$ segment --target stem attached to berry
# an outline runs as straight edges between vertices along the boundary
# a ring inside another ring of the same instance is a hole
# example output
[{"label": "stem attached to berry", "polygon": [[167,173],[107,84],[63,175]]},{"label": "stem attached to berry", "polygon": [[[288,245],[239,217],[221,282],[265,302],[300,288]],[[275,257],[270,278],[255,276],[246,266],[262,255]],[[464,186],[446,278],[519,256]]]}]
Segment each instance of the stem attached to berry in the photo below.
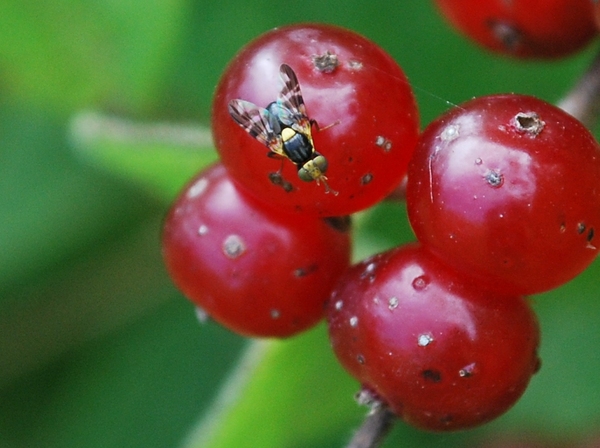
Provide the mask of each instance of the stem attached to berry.
[{"label": "stem attached to berry", "polygon": [[368,413],[363,422],[346,448],[378,448],[384,441],[385,437],[392,428],[396,419],[394,414],[385,406],[376,406]]},{"label": "stem attached to berry", "polygon": [[593,128],[597,121],[597,118],[600,111],[600,51],[593,60],[591,64],[577,82],[556,105],[576,118],[589,128]]}]

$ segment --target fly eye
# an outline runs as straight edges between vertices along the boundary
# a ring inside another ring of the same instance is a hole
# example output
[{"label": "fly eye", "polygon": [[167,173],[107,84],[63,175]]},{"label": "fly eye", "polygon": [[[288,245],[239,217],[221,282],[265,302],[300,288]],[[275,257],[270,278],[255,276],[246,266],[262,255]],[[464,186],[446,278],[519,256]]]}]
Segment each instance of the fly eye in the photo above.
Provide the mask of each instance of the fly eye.
[{"label": "fly eye", "polygon": [[327,159],[323,156],[321,155],[317,155],[313,160],[314,163],[321,173],[325,173],[326,172],[328,167],[328,163]]},{"label": "fly eye", "polygon": [[298,175],[301,180],[307,182],[313,181],[314,179],[309,171],[309,170],[304,167],[301,167],[298,171]]}]

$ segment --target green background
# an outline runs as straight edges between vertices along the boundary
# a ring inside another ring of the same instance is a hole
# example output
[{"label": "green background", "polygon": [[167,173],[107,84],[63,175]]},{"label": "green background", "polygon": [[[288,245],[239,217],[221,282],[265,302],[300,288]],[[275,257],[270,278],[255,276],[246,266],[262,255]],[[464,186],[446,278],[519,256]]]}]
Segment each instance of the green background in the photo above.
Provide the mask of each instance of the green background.
[{"label": "green background", "polygon": [[[489,55],[453,32],[438,16],[429,1],[305,1],[301,2],[154,0],[39,1],[0,0],[0,447],[342,447],[365,413],[351,399],[358,386],[334,363],[323,327],[288,341],[247,341],[211,323],[199,325],[192,306],[172,287],[161,263],[159,240],[161,220],[174,194],[191,175],[214,158],[207,129],[212,91],[226,63],[246,42],[272,27],[303,21],[328,22],[348,27],[379,43],[402,65],[416,91],[423,125],[453,105],[478,95],[501,92],[530,93],[555,103],[590,62],[594,47],[566,61],[547,63],[518,62]],[[543,331],[542,366],[522,400],[508,414],[478,430],[447,435],[418,432],[399,423],[384,446],[459,447],[507,437],[537,437],[545,443],[588,439],[600,428],[600,348],[598,275],[600,267],[596,262],[584,275],[564,287],[534,299]],[[385,204],[357,218],[356,258],[413,238],[401,205]],[[167,137],[158,139],[154,122],[181,125],[185,129],[167,127]],[[196,133],[195,146],[179,137],[190,129]]]}]

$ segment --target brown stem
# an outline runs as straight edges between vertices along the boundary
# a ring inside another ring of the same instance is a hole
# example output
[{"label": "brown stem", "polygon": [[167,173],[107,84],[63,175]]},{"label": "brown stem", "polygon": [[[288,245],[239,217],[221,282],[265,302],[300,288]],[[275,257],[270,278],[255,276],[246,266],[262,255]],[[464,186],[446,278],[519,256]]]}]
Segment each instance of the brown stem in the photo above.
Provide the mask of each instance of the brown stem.
[{"label": "brown stem", "polygon": [[375,405],[370,411],[365,418],[363,422],[346,448],[377,448],[382,444],[386,436],[392,428],[395,421],[395,416],[386,406],[380,405]]},{"label": "brown stem", "polygon": [[590,65],[577,82],[556,105],[578,119],[587,127],[591,129],[596,123],[600,109],[600,51]]}]

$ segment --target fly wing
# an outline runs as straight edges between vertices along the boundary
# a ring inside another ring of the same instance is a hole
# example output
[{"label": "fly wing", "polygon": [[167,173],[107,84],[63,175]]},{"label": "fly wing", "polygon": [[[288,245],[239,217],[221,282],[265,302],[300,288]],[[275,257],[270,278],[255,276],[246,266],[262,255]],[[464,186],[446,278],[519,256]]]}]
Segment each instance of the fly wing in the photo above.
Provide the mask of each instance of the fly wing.
[{"label": "fly wing", "polygon": [[272,151],[280,155],[284,155],[281,136],[273,128],[270,114],[266,109],[261,108],[250,102],[238,99],[229,101],[228,110],[232,118],[249,134],[254,138],[266,146]]},{"label": "fly wing", "polygon": [[285,125],[290,127],[298,132],[309,135],[311,134],[311,124],[306,112],[306,109],[298,80],[296,75],[292,68],[286,64],[282,64],[280,68],[280,75],[284,85],[277,101],[279,114],[278,115],[279,120]]}]

